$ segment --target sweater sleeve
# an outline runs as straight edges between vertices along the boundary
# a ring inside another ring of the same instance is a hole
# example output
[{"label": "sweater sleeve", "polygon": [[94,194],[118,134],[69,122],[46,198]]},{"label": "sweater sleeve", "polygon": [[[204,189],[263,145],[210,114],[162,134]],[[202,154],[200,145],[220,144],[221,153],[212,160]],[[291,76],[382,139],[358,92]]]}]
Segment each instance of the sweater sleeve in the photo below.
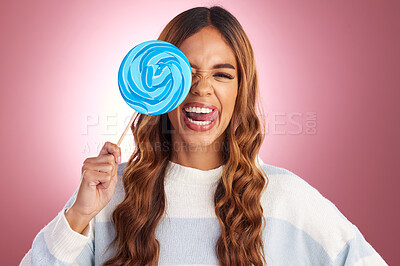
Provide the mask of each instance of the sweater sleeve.
[{"label": "sweater sleeve", "polygon": [[75,200],[78,190],[77,189],[64,207],[53,220],[48,223],[35,237],[31,248],[22,259],[20,265],[94,265],[94,221],[92,219],[81,235],[73,230],[72,230],[65,216],[66,210],[71,207]]},{"label": "sweater sleeve", "polygon": [[271,254],[271,260],[282,263],[277,265],[318,265],[341,266],[383,266],[387,264],[374,248],[370,245],[356,226],[341,213],[337,207],[317,190],[297,175],[283,168],[265,164],[261,162],[262,167],[268,178],[268,187],[262,198],[262,206],[269,220],[270,231],[266,234],[270,239],[265,243],[274,243],[268,247],[276,252]]},{"label": "sweater sleeve", "polygon": [[349,222],[354,231],[354,237],[347,242],[341,251],[337,256],[334,262],[334,266],[388,266],[388,265],[372,246],[368,243],[362,234],[357,227],[353,224]]}]

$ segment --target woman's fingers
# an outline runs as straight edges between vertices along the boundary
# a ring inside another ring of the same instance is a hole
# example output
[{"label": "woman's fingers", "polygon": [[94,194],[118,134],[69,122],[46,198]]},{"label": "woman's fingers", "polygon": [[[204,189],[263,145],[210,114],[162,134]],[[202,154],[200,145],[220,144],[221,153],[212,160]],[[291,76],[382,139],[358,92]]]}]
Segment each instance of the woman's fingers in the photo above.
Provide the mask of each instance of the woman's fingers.
[{"label": "woman's fingers", "polygon": [[116,166],[114,165],[116,164],[108,163],[85,163],[82,168],[82,172],[87,169],[95,170],[101,172],[112,174],[113,174]]},{"label": "woman's fingers", "polygon": [[97,185],[101,184],[104,188],[108,188],[109,185],[112,179],[113,175],[109,174],[110,173],[105,173],[90,169],[86,169],[82,178],[84,179],[89,186],[97,188]]},{"label": "woman's fingers", "polygon": [[121,151],[120,147],[115,144],[114,144],[110,142],[106,142],[102,148],[99,154],[100,157],[100,155],[113,154],[115,158],[115,162],[118,163],[122,162],[121,161]]},{"label": "woman's fingers", "polygon": [[105,207],[112,197],[118,180],[117,176],[118,166],[118,160],[115,158],[120,158],[121,152],[120,148],[116,145],[107,141],[101,150],[100,154],[96,157],[87,158],[83,163],[81,174],[81,182],[75,202],[71,208],[74,208],[74,213],[80,214],[80,215],[93,217]]},{"label": "woman's fingers", "polygon": [[87,158],[84,162],[84,164],[87,163],[115,163],[115,159],[114,155],[110,154],[105,154],[107,155],[100,155],[97,157],[91,157]]},{"label": "woman's fingers", "polygon": [[115,160],[114,155],[110,154],[106,154],[108,155],[101,155],[97,157],[87,158],[84,162],[82,168],[82,174],[85,169],[92,169],[97,170],[103,172],[109,172],[115,175],[117,170],[118,166],[115,162]]}]

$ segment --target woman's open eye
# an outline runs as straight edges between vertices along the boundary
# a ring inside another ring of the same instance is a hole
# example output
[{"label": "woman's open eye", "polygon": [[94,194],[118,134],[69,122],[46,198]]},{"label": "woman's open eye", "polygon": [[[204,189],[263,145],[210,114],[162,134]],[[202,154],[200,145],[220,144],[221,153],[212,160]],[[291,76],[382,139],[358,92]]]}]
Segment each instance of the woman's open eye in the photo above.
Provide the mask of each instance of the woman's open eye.
[{"label": "woman's open eye", "polygon": [[217,73],[213,76],[220,77],[229,79],[233,79],[233,77],[231,75],[223,73]]}]

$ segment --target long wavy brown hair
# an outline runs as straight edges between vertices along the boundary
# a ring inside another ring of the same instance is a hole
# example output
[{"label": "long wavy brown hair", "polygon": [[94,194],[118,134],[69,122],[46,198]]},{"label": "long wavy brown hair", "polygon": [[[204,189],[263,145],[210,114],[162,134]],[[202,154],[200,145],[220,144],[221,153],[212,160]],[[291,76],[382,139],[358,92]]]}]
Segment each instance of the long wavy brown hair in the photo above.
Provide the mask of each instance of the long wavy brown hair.
[{"label": "long wavy brown hair", "polygon": [[[225,165],[214,196],[215,212],[222,230],[215,247],[215,251],[220,265],[263,265],[265,258],[262,236],[265,224],[260,198],[268,183],[265,173],[257,166],[256,161],[264,136],[264,123],[260,121],[256,111],[263,111],[258,98],[258,83],[253,50],[248,38],[238,20],[225,9],[219,6],[214,6],[209,8],[203,7],[192,8],[180,14],[167,24],[158,39],[171,43],[178,47],[187,38],[207,26],[213,26],[220,31],[236,55],[239,87],[232,118],[225,132],[225,139],[222,151]],[[171,125],[167,114],[154,116],[140,114],[131,127],[134,136],[135,150],[126,165],[123,175],[125,198],[114,210],[112,217],[116,234],[114,239],[110,245],[117,245],[115,254],[103,265],[158,265],[160,244],[155,235],[156,228],[163,216],[166,206],[166,198],[164,188],[164,179],[172,151],[171,134]]]}]

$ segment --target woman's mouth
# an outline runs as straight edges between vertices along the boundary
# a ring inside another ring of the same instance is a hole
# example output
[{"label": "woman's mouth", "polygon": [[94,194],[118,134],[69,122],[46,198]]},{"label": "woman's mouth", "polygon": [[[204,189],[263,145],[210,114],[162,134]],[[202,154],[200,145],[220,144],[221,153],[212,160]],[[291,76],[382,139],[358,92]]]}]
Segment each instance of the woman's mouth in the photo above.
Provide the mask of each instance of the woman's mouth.
[{"label": "woman's mouth", "polygon": [[218,109],[214,108],[204,107],[199,106],[206,106],[203,104],[190,104],[190,106],[182,107],[182,113],[183,119],[187,127],[193,130],[198,131],[206,131],[211,129],[216,123],[218,116]]}]

